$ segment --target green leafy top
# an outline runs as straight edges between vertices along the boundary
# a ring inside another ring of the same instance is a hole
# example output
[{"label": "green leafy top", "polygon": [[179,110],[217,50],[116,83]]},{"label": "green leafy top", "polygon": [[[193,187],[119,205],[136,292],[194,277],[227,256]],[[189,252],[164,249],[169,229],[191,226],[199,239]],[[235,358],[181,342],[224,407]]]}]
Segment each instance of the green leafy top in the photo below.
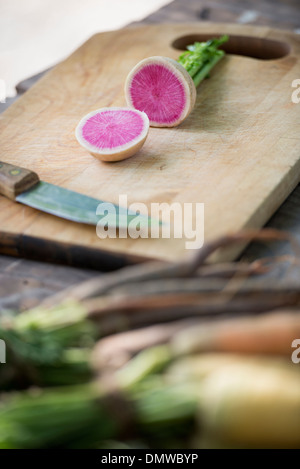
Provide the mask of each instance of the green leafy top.
[{"label": "green leafy top", "polygon": [[229,37],[227,35],[223,35],[222,37],[209,40],[205,42],[195,42],[194,44],[187,46],[188,50],[181,54],[178,61],[188,72],[193,79],[196,86],[206,77],[213,66],[225,55],[225,51],[217,49],[219,46],[228,41]]}]

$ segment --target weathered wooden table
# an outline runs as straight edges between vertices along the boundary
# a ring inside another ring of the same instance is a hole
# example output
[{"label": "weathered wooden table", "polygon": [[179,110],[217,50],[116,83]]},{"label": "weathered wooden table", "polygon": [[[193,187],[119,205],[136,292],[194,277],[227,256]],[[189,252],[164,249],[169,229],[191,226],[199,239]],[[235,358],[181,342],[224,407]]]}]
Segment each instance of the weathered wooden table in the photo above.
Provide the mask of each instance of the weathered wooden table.
[{"label": "weathered wooden table", "polygon": [[[300,34],[300,10],[298,0],[228,0],[224,1],[218,0],[207,2],[203,0],[174,0],[173,2],[144,19],[141,24],[170,22],[208,21],[252,24],[284,28]],[[0,255],[0,311],[6,309],[25,309],[38,304],[40,300],[71,285],[99,274],[102,268],[99,264],[99,271],[95,271],[67,266],[63,266],[25,259],[19,259]],[[300,240],[300,187],[298,186],[269,222],[266,226],[288,231]],[[249,259],[271,255],[280,255],[289,253],[290,248],[287,243],[282,242],[275,245],[260,245],[253,243],[248,247],[243,256]],[[42,73],[21,83],[17,87],[18,95],[23,93],[42,76]],[[9,100],[4,104],[0,104],[0,112],[12,103],[17,97]]]}]

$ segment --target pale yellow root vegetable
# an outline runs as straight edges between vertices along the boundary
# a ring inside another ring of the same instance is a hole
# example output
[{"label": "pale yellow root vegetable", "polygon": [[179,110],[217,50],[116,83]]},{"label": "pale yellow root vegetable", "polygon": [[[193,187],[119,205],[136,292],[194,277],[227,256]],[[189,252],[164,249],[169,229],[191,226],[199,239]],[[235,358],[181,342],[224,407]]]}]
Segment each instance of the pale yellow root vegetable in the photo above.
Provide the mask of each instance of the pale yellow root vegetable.
[{"label": "pale yellow root vegetable", "polygon": [[[281,357],[277,358],[241,356],[229,354],[204,354],[182,358],[169,367],[166,377],[168,382],[193,382],[199,405],[198,421],[199,425],[199,448],[203,445],[203,438],[221,447],[280,448],[300,448],[300,369],[288,359]],[[192,446],[196,445],[195,439]]]},{"label": "pale yellow root vegetable", "polygon": [[199,404],[199,425],[211,436],[233,445],[256,448],[300,448],[300,373],[295,373],[288,369],[284,371],[281,369],[261,367],[257,365],[241,365],[231,365],[213,373],[204,381],[200,391]]}]

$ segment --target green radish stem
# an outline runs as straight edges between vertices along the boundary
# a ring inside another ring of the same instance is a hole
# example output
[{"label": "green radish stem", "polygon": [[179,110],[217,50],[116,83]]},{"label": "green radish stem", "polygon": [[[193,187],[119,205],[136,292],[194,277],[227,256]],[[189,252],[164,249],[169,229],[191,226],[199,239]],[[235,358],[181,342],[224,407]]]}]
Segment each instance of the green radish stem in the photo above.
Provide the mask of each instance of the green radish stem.
[{"label": "green radish stem", "polygon": [[210,71],[226,53],[222,50],[218,50],[218,47],[230,39],[225,35],[218,39],[213,39],[203,43],[196,42],[186,48],[189,50],[180,55],[178,61],[187,71],[192,78],[196,87],[207,77]]},{"label": "green radish stem", "polygon": [[196,89],[200,83],[207,77],[210,71],[219,61],[225,54],[226,53],[223,53],[216,56],[200,70],[199,71],[194,77],[193,79]]}]

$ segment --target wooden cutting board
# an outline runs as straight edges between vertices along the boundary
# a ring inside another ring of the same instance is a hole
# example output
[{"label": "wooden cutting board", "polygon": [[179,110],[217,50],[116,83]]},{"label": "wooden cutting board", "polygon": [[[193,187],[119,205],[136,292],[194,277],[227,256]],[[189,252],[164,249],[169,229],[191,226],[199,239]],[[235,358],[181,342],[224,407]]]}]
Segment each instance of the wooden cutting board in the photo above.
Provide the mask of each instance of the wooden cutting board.
[{"label": "wooden cutting board", "polygon": [[[261,227],[271,216],[300,180],[300,105],[292,102],[292,81],[300,77],[300,37],[284,31],[238,25],[199,23],[191,24],[168,24],[126,29],[95,35],[67,59],[48,73],[29,91],[0,116],[0,160],[35,170],[41,179],[82,193],[117,203],[119,194],[127,194],[129,203],[142,202],[150,206],[151,202],[170,203],[203,202],[205,206],[205,242],[221,234],[249,227]],[[186,121],[177,128],[169,129],[151,128],[143,149],[133,157],[122,162],[111,164],[98,161],[79,146],[74,136],[74,130],[81,117],[91,111],[104,106],[125,106],[123,87],[127,74],[136,63],[145,57],[155,55],[165,55],[176,59],[188,43],[226,33],[232,37],[227,45],[228,55],[214,68],[210,78],[199,86],[195,109]],[[151,258],[175,260],[191,254],[185,247],[185,239],[98,239],[95,228],[69,222],[15,203],[0,197],[0,237],[1,251],[8,254],[37,256],[41,259],[61,260],[85,264],[88,259],[101,260],[123,259],[135,261]],[[234,258],[239,253],[236,249],[225,254],[226,258]]]}]

